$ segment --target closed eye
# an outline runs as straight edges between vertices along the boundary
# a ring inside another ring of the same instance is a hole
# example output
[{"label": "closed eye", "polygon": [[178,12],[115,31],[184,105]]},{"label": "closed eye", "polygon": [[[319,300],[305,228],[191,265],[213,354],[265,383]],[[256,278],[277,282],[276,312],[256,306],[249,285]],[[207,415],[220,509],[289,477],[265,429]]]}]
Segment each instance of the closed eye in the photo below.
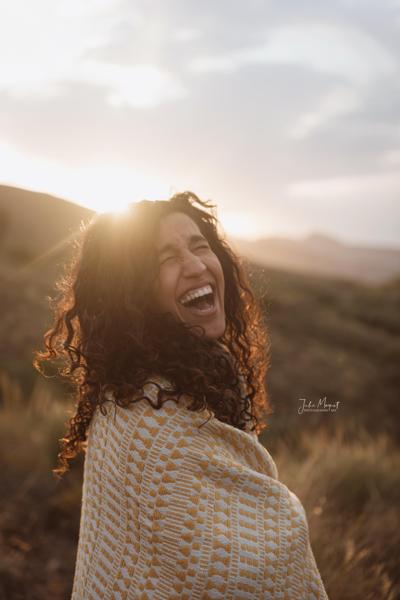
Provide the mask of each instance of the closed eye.
[{"label": "closed eye", "polygon": [[[202,243],[194,248],[194,251],[203,250],[203,249],[207,250],[211,250],[211,249],[208,243]],[[159,264],[161,265],[168,261],[176,258],[176,255],[170,255],[172,256],[168,256],[161,260],[161,261]]]},{"label": "closed eye", "polygon": [[175,258],[175,256],[170,256],[165,258],[160,262],[160,266],[161,265],[170,260]]}]

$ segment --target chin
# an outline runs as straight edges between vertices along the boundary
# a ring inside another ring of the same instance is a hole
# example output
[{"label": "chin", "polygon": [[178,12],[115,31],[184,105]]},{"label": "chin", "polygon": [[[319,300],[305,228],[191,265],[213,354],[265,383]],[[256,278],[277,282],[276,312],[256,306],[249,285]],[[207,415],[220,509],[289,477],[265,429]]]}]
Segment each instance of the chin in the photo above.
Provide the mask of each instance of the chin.
[{"label": "chin", "polygon": [[221,324],[211,325],[209,327],[205,328],[205,337],[209,338],[210,339],[216,339],[221,338],[224,334],[226,328],[225,323]]}]

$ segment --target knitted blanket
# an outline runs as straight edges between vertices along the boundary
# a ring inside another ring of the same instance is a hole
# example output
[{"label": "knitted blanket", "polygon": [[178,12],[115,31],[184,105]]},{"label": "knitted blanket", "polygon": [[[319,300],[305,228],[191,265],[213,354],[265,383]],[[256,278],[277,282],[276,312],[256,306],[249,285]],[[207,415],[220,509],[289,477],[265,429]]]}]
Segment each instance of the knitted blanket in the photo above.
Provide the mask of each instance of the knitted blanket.
[{"label": "knitted blanket", "polygon": [[[238,430],[214,417],[199,429],[209,416],[208,411],[194,412],[189,410],[184,396],[178,403],[168,399],[160,410],[155,409],[143,398],[128,408],[122,408],[110,403],[105,416],[97,408],[89,428],[85,462],[79,539],[71,600],[118,599],[190,600],[203,599],[245,599],[320,600],[328,598],[310,546],[307,518],[301,502],[278,478],[277,467],[267,450],[258,442],[256,434]],[[155,404],[157,396],[155,384],[147,383],[144,390]],[[168,386],[168,382],[158,377],[158,382]]]}]

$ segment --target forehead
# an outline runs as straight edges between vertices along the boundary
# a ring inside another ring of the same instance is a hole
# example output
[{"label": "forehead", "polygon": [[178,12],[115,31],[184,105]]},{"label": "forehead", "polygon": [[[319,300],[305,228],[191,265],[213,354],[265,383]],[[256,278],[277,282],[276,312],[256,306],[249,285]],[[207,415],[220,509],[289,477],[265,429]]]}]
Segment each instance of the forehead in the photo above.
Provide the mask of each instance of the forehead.
[{"label": "forehead", "polygon": [[197,224],[187,215],[181,212],[174,212],[163,217],[160,221],[156,243],[156,250],[159,252],[167,246],[177,246],[188,243],[195,237],[204,237],[201,232]]}]

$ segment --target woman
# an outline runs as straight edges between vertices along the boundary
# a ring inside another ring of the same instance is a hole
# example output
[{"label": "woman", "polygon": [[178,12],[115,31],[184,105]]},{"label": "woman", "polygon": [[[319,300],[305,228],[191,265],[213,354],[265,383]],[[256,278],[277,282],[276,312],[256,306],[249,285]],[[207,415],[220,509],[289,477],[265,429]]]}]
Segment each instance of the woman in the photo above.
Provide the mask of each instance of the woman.
[{"label": "woman", "polygon": [[47,353],[38,353],[36,363],[61,357],[64,349],[69,358],[69,368],[60,371],[76,385],[77,406],[59,456],[58,477],[68,469],[68,461],[83,448],[85,457],[81,520],[72,600],[111,598],[195,599],[200,598],[306,598],[327,598],[310,546],[307,519],[300,501],[279,479],[274,461],[257,439],[270,408],[264,385],[268,359],[268,345],[261,315],[240,262],[220,234],[213,206],[187,191],[164,201],[143,201],[132,205],[124,216],[100,215],[82,230],[75,254],[58,286],[61,294],[55,304],[55,325],[45,336]]}]

